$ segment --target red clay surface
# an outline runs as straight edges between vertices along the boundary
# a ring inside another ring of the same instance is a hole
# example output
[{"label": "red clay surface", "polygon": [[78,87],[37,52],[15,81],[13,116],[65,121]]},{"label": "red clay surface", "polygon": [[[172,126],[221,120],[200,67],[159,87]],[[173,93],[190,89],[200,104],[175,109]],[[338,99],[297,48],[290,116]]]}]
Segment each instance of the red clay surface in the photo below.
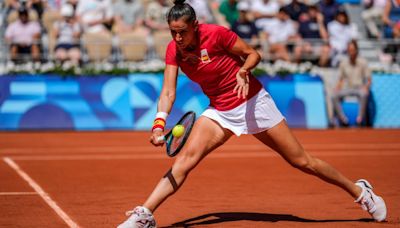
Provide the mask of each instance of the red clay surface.
[{"label": "red clay surface", "polygon": [[[383,196],[388,206],[388,222],[378,223],[371,221],[369,215],[360,209],[350,196],[339,188],[325,183],[314,177],[306,175],[291,167],[281,158],[250,136],[234,137],[226,144],[206,158],[190,175],[187,181],[177,194],[168,199],[154,214],[160,227],[400,227],[400,130],[346,129],[348,130],[294,130],[299,140],[310,153],[328,162],[353,180],[360,178],[368,179],[374,186],[376,193]],[[165,155],[164,148],[154,148],[148,142],[149,133],[145,132],[86,132],[8,133],[2,132],[0,136],[0,155],[3,159],[0,163],[0,227],[69,227],[66,223],[20,175],[6,162],[7,158],[19,166],[69,217],[72,221],[82,227],[114,227],[126,219],[124,212],[143,202],[161,177],[168,169],[174,161]]]}]

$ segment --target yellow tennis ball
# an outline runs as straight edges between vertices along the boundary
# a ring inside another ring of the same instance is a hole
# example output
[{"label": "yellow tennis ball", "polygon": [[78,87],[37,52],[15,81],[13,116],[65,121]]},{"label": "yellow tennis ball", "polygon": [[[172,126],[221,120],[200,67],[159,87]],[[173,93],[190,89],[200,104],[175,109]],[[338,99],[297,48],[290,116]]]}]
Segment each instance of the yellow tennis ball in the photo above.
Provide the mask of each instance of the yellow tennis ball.
[{"label": "yellow tennis ball", "polygon": [[185,128],[183,125],[177,125],[173,128],[172,133],[172,135],[175,137],[180,137],[184,134]]}]

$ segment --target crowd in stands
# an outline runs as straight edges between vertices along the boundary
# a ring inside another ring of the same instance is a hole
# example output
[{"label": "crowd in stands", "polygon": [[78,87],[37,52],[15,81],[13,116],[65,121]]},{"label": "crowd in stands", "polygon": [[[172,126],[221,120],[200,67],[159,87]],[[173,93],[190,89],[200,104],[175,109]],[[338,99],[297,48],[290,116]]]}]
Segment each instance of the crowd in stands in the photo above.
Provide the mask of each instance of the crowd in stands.
[{"label": "crowd in stands", "polygon": [[[137,61],[144,60],[149,51],[156,49],[159,57],[163,58],[166,43],[170,40],[168,27],[164,16],[172,4],[172,0],[6,0],[2,3],[4,38],[10,49],[9,60],[19,61],[21,56],[26,55],[34,61],[42,61],[49,58],[60,63],[68,60],[75,64],[80,64],[86,55],[89,60],[100,60],[102,56],[109,61],[113,53],[118,53],[118,59]],[[200,23],[216,23],[229,27],[252,46],[260,51],[265,61],[282,60],[296,62],[311,60],[320,66],[339,66],[340,60],[347,52],[349,43],[360,38],[357,25],[352,22],[343,4],[332,0],[187,0],[186,2],[192,5],[196,12]],[[386,47],[393,54],[392,61],[396,61],[396,54],[399,48],[400,32],[400,0],[364,0],[360,3],[365,8],[360,16],[364,22],[369,36],[365,38],[380,40],[389,38],[396,41]],[[106,43],[106,47],[100,47],[100,43]],[[143,53],[133,55],[132,52]]]}]

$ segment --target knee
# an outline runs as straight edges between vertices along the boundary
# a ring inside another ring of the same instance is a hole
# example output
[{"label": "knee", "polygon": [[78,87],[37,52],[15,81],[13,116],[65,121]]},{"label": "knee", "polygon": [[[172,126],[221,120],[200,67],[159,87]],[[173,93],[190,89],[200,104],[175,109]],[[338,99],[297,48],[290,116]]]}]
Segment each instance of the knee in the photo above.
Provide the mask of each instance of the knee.
[{"label": "knee", "polygon": [[290,161],[290,164],[294,167],[304,172],[309,173],[315,173],[314,163],[312,158],[308,156],[303,156],[298,158],[297,158]]},{"label": "knee", "polygon": [[181,151],[181,152],[178,156],[173,166],[174,173],[178,174],[179,175],[185,175],[188,173],[195,167],[199,160],[199,158],[196,152],[196,150],[192,149],[190,150]]}]

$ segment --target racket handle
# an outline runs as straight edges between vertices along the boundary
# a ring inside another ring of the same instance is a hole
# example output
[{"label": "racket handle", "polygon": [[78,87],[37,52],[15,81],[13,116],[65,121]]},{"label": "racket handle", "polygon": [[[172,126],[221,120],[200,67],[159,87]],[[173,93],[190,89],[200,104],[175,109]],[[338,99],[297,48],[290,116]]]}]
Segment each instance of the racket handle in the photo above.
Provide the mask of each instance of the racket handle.
[{"label": "racket handle", "polygon": [[158,142],[165,141],[165,137],[164,136],[160,136],[156,138],[158,139],[157,140]]}]

